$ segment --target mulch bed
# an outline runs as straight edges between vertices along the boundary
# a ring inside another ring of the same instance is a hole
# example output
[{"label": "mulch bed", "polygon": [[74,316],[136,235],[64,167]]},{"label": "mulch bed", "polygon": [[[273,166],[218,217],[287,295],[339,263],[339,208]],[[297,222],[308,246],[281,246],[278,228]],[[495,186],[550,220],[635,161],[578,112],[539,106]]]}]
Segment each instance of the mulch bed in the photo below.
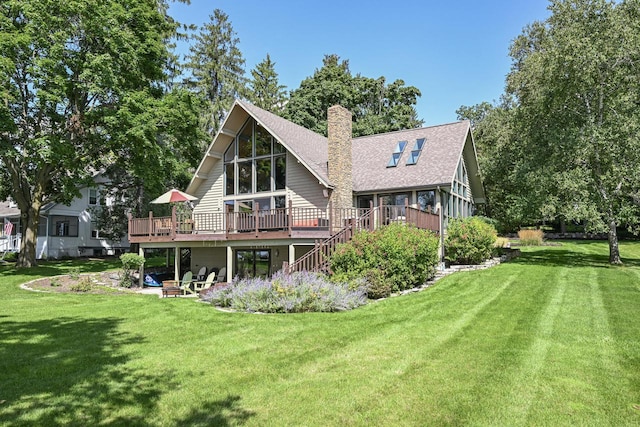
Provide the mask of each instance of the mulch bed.
[{"label": "mulch bed", "polygon": [[37,291],[67,293],[115,294],[122,293],[133,293],[139,288],[123,288],[119,286],[118,272],[103,272],[101,273],[95,273],[75,275],[66,275],[54,276],[35,280],[26,284],[26,287]]}]

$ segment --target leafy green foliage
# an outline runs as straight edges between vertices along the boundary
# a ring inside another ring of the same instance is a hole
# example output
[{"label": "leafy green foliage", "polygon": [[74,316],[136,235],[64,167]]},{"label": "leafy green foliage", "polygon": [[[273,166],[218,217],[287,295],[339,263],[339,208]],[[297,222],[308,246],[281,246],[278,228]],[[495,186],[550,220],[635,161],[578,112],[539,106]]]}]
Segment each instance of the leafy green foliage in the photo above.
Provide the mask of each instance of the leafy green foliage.
[{"label": "leafy green foliage", "polygon": [[491,257],[497,236],[495,228],[491,225],[479,218],[473,217],[453,219],[450,221],[447,228],[447,235],[445,241],[445,255],[446,259],[455,264],[479,264]]},{"label": "leafy green foliage", "polygon": [[518,103],[514,123],[521,138],[520,144],[540,195],[533,201],[544,219],[559,217],[568,220],[587,220],[592,231],[608,231],[611,263],[620,263],[617,238],[617,227],[623,224],[637,224],[640,220],[640,207],[637,203],[640,185],[640,112],[637,102],[640,92],[640,2],[633,0],[614,2],[599,0],[556,1],[550,4],[551,15],[546,21],[533,23],[514,41],[511,50],[513,65],[507,81],[507,88]]},{"label": "leafy green foliage", "polygon": [[313,76],[302,81],[300,87],[292,91],[283,116],[291,121],[326,136],[327,126],[327,108],[339,104],[351,111],[353,115],[353,136],[368,135],[418,127],[423,123],[417,119],[415,105],[421,93],[416,87],[406,85],[401,79],[386,85],[385,77],[369,78],[359,75],[353,76],[349,70],[348,61],[341,61],[337,55],[326,55],[321,68],[316,70]]},{"label": "leafy green foliage", "polygon": [[338,246],[330,258],[330,265],[337,281],[352,281],[362,278],[371,279],[372,293],[378,296],[386,295],[387,285],[390,292],[403,290],[421,285],[435,274],[435,270],[438,260],[438,250],[439,238],[431,232],[400,224],[392,224],[373,231],[362,231],[356,234],[350,242]]},{"label": "leafy green foliage", "polygon": [[145,262],[145,258],[137,254],[131,253],[126,253],[119,256],[122,263],[122,269],[120,277],[121,286],[128,288],[132,286],[132,272],[140,269]]},{"label": "leafy green foliage", "polygon": [[[1,181],[0,196],[11,196],[21,211],[23,238],[18,262],[22,267],[35,265],[35,243],[41,207],[49,202],[66,203],[80,196],[79,189],[84,185],[91,185],[96,172],[117,161],[123,162],[142,181],[153,176],[144,168],[151,165],[146,160],[158,158],[158,151],[172,152],[172,147],[159,151],[173,133],[171,114],[190,114],[189,109],[176,109],[165,100],[168,66],[174,60],[168,49],[169,40],[176,34],[177,23],[166,15],[166,0],[132,1],[71,0],[62,2],[51,0],[7,0],[0,4],[0,106],[0,159],[5,179]],[[175,140],[187,148],[194,141],[193,132],[188,139],[181,131]],[[183,120],[185,128],[190,125],[188,120]]]},{"label": "leafy green foliage", "polygon": [[82,279],[76,283],[70,286],[70,290],[73,292],[88,292],[92,290],[93,284],[91,283],[91,279],[87,276]]}]

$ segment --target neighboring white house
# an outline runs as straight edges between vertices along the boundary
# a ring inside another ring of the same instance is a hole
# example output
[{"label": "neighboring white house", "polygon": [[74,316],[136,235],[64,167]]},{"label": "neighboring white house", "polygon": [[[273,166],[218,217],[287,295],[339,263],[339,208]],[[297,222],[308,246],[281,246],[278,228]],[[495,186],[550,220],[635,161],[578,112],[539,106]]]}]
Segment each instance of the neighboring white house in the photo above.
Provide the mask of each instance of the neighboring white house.
[{"label": "neighboring white house", "polygon": [[[129,249],[129,242],[126,237],[118,241],[112,241],[102,238],[91,217],[91,209],[97,207],[102,203],[110,205],[111,200],[101,201],[100,194],[101,185],[105,183],[105,178],[98,174],[94,179],[96,183],[94,187],[87,187],[80,189],[81,197],[73,200],[69,206],[56,203],[48,204],[41,209],[36,249],[36,255],[37,259],[88,256],[115,255]],[[13,226],[3,227],[0,236],[0,252],[13,251],[19,250],[22,233],[20,222],[20,212],[15,203],[11,201],[0,202],[0,217],[4,223],[11,222]],[[11,235],[4,233],[11,228]]]}]

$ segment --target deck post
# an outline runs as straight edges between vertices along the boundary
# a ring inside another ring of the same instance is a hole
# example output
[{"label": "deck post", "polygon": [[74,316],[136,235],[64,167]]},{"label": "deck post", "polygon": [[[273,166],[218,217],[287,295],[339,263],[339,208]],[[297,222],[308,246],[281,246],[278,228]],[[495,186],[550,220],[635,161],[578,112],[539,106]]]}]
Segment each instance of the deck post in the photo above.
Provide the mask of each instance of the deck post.
[{"label": "deck post", "polygon": [[153,229],[153,212],[151,211],[149,211],[149,215],[148,232],[149,240],[151,240]]},{"label": "deck post", "polygon": [[404,214],[405,218],[405,225],[408,225],[410,222],[409,213],[410,215],[409,208],[409,200],[407,197],[405,200],[405,210]]},{"label": "deck post", "polygon": [[172,226],[171,231],[171,239],[174,240],[176,236],[177,224],[176,205],[175,207],[175,203],[172,207],[171,216],[171,222]]},{"label": "deck post", "polygon": [[375,214],[373,210],[374,209],[373,204],[373,200],[370,200],[369,205],[369,218],[368,223],[369,227],[369,231],[373,231],[374,229]]},{"label": "deck post", "polygon": [[333,204],[333,203],[330,199],[329,204],[329,229],[329,234],[332,235],[333,233],[334,219]]},{"label": "deck post", "polygon": [[[144,263],[140,266],[139,271],[138,286],[143,289],[144,283]],[[139,256],[142,256],[144,259],[144,250],[140,245],[138,251]]]},{"label": "deck post", "polygon": [[292,201],[291,198],[288,202],[287,213],[287,223],[288,233],[290,237],[292,234],[293,213],[292,209]]},{"label": "deck post", "polygon": [[258,218],[259,204],[258,202],[254,202],[253,211],[254,225],[255,233],[255,237],[258,238],[259,236],[259,229]]}]

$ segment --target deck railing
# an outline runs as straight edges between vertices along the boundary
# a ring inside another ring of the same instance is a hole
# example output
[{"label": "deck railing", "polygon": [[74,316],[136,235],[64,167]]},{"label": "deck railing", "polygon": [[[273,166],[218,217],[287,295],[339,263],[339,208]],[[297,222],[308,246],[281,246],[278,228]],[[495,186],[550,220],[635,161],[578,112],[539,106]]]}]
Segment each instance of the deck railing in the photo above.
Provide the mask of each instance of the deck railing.
[{"label": "deck railing", "polygon": [[395,222],[408,223],[422,228],[439,231],[439,215],[406,206],[384,206],[365,208],[350,208],[342,209],[330,207],[326,209],[292,207],[291,203],[285,208],[262,210],[256,202],[253,211],[241,212],[194,213],[185,217],[176,214],[174,209],[171,216],[163,217],[154,217],[150,211],[148,218],[129,218],[129,237],[139,238],[144,237],[174,239],[176,235],[201,234],[214,234],[257,233],[265,231],[284,231],[290,234],[294,231],[323,231],[332,236],[349,227],[354,231],[365,229],[374,230],[380,226]]},{"label": "deck railing", "polygon": [[356,231],[372,229],[374,223],[373,219],[374,209],[354,209],[354,213],[359,215],[346,219],[344,226],[336,233],[324,241],[316,240],[313,249],[292,264],[284,263],[283,268],[286,273],[290,274],[296,271],[330,271],[329,259],[339,244],[349,242]]}]

